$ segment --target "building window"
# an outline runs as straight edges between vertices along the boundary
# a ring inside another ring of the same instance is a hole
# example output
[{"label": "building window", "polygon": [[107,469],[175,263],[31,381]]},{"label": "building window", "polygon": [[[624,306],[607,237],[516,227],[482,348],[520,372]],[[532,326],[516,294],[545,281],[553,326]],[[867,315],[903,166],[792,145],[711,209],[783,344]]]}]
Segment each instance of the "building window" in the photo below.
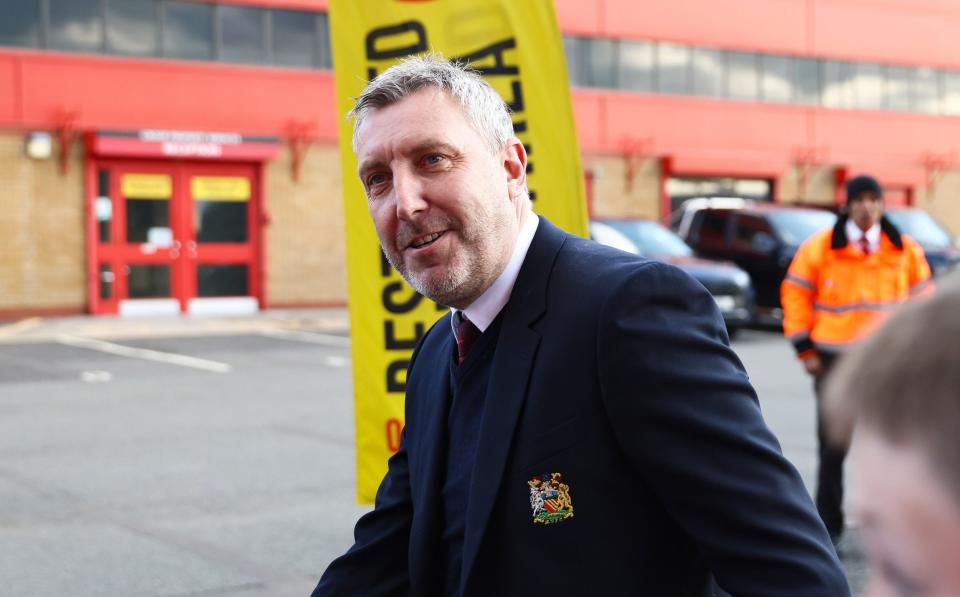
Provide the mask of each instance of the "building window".
[{"label": "building window", "polygon": [[563,45],[565,57],[567,65],[570,84],[574,86],[586,86],[586,81],[583,76],[584,72],[582,54],[587,41],[586,39],[572,36],[565,36],[563,39]]},{"label": "building window", "polygon": [[726,77],[726,52],[718,50],[702,48],[694,48],[692,52],[692,94],[714,97],[725,97],[724,89]]},{"label": "building window", "polygon": [[794,101],[794,60],[788,56],[765,55],[761,57],[761,83],[760,87],[761,99],[765,101],[784,103]]},{"label": "building window", "polygon": [[940,113],[939,100],[940,93],[938,72],[931,68],[915,68],[914,71],[914,87],[913,110],[927,114],[936,114]]},{"label": "building window", "polygon": [[857,107],[856,80],[856,65],[848,62],[828,60],[824,62],[822,101],[823,105],[830,108],[838,108],[849,109]]},{"label": "building window", "polygon": [[209,60],[214,59],[214,5],[178,2],[164,2],[162,8],[162,56],[178,59]]},{"label": "building window", "polygon": [[675,94],[691,94],[690,76],[691,52],[688,46],[660,42],[657,46],[656,56],[657,78],[657,90],[662,93]]},{"label": "building window", "polygon": [[40,45],[39,26],[40,21],[39,0],[4,0],[4,8],[0,8],[0,45],[5,45],[27,47],[35,47]]},{"label": "building window", "polygon": [[219,5],[220,52],[219,57],[223,61],[250,64],[259,64],[266,63],[266,42],[264,15],[264,10],[259,8]]},{"label": "building window", "polygon": [[651,92],[655,90],[655,67],[654,44],[650,42],[624,41],[620,43],[618,67],[618,81],[623,89],[640,92]]},{"label": "building window", "polygon": [[759,98],[759,89],[760,75],[757,55],[752,53],[738,52],[729,52],[728,57],[728,77],[727,94],[731,99],[748,100],[755,100]]},{"label": "building window", "polygon": [[941,109],[943,114],[950,115],[960,115],[960,72],[945,72],[943,75],[943,80],[941,102]]},{"label": "building window", "polygon": [[901,67],[887,66],[886,83],[887,107],[892,110],[903,111],[908,111],[912,109],[912,69],[905,67]]},{"label": "building window", "polygon": [[854,65],[855,72],[854,79],[855,106],[860,109],[873,110],[885,109],[886,102],[883,66],[878,64],[862,63]]},{"label": "building window", "polygon": [[282,10],[274,10],[271,14],[271,37],[273,63],[278,65],[305,68],[320,66],[319,59],[319,49],[316,45],[318,36],[317,34],[316,13],[302,11]]},{"label": "building window", "polygon": [[159,54],[158,26],[158,4],[153,0],[108,0],[106,14],[106,47],[108,52],[136,56],[153,56]]},{"label": "building window", "polygon": [[49,25],[47,36],[47,46],[55,50],[97,52],[102,50],[104,46],[103,23],[101,17],[99,0],[47,0]]},{"label": "building window", "polygon": [[594,40],[593,43],[588,44],[585,56],[586,62],[586,72],[588,80],[588,85],[595,87],[612,88],[616,87],[615,75],[617,66],[617,49],[614,40]]},{"label": "building window", "polygon": [[818,59],[797,58],[794,65],[795,83],[795,102],[808,105],[820,105],[821,89],[820,79],[821,63]]}]

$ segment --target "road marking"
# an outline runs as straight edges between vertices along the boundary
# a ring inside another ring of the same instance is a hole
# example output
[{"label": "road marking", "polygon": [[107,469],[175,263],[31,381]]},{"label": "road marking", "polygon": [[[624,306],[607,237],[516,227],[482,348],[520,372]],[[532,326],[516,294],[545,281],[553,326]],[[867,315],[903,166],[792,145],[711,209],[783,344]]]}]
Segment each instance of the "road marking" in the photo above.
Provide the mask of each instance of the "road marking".
[{"label": "road marking", "polygon": [[266,336],[294,341],[298,341],[315,344],[333,347],[346,348],[350,347],[350,338],[336,335],[292,330],[263,330],[261,333]]},{"label": "road marking", "polygon": [[95,383],[108,382],[112,380],[112,374],[107,371],[96,370],[94,371],[85,371],[81,373],[80,378],[83,381],[89,383]]},{"label": "road marking", "polygon": [[0,337],[9,337],[30,329],[39,325],[43,320],[38,317],[30,317],[6,326],[0,327]]},{"label": "road marking", "polygon": [[232,370],[229,364],[183,355],[127,346],[98,340],[67,335],[59,335],[58,340],[61,344],[98,351],[114,355],[153,361],[218,373],[227,373]]},{"label": "road marking", "polygon": [[338,368],[346,367],[351,362],[348,358],[337,356],[327,356],[323,358],[324,364],[331,367]]}]

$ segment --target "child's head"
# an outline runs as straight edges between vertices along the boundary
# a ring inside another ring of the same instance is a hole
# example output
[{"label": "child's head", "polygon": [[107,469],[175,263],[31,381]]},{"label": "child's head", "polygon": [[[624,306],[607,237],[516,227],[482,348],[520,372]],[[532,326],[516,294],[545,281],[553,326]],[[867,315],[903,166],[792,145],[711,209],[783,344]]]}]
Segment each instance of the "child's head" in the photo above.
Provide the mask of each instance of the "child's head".
[{"label": "child's head", "polygon": [[954,276],[940,287],[932,299],[908,306],[867,341],[843,357],[828,384],[827,397],[836,436],[846,436],[845,429],[855,428],[854,439],[859,517],[872,572],[868,596],[943,597],[960,595],[960,278]]}]

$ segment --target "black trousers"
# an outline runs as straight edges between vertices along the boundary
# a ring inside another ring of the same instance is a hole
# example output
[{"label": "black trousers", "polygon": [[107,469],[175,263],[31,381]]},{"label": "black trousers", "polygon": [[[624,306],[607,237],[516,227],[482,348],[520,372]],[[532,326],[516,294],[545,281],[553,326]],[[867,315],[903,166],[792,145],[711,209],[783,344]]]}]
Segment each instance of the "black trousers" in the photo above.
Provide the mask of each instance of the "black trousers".
[{"label": "black trousers", "polygon": [[842,534],[844,528],[843,495],[843,465],[848,449],[835,447],[828,442],[824,420],[823,398],[824,382],[835,365],[838,354],[820,352],[819,356],[823,365],[823,372],[814,378],[814,387],[817,399],[817,427],[819,458],[819,463],[816,493],[816,504],[819,514],[831,536],[838,537]]}]

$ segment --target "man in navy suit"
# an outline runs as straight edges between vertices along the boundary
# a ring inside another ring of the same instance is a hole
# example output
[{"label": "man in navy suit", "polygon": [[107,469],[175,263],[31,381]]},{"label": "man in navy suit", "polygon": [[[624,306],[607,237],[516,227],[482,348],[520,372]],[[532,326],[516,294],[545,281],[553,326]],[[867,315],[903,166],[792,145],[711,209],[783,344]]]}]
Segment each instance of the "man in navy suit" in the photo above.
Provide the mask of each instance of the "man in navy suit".
[{"label": "man in navy suit", "polygon": [[407,59],[368,84],[352,111],[360,177],[382,248],[393,266],[422,294],[452,309],[430,329],[414,353],[407,381],[406,426],[377,496],[375,509],[357,522],[354,545],[327,568],[313,596],[511,596],[648,595],[654,597],[711,596],[716,585],[736,596],[847,596],[850,592],[827,534],[799,478],[765,424],[745,371],[729,346],[721,316],[707,290],[681,271],[566,234],[532,212],[525,185],[526,155],[502,100],[476,73],[434,57]]}]

